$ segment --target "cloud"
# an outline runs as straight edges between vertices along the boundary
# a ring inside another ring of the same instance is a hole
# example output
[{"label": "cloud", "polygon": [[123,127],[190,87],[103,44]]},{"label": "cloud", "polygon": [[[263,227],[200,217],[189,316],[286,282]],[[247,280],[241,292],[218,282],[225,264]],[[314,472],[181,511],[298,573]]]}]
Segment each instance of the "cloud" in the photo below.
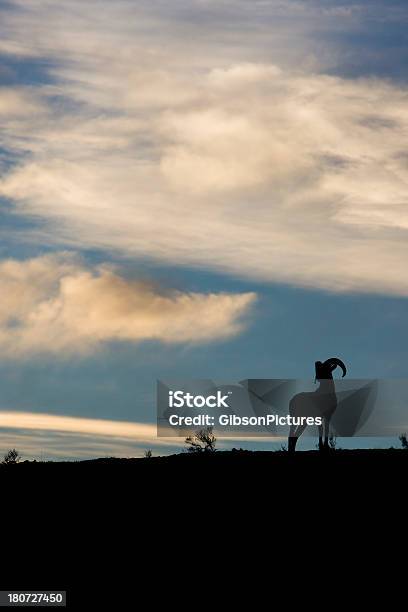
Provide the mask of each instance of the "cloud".
[{"label": "cloud", "polygon": [[9,87],[0,87],[0,118],[3,119],[6,117],[23,117],[29,115],[34,115],[43,111],[41,104],[36,101],[36,92],[30,92],[29,88],[27,90]]},{"label": "cloud", "polygon": [[[46,431],[56,431],[81,434],[101,436],[108,436],[122,438],[127,438],[140,441],[148,441],[157,436],[156,425],[131,422],[107,420],[108,419],[95,419],[39,413],[10,411],[0,411],[0,427],[7,428]],[[164,444],[169,445],[167,438]]]},{"label": "cloud", "polygon": [[182,441],[179,441],[179,449],[170,442],[167,446],[162,439],[157,445],[154,439],[146,441],[138,441],[127,438],[116,438],[108,436],[80,434],[65,432],[45,431],[29,429],[9,428],[0,430],[0,458],[10,449],[15,448],[20,452],[23,460],[38,460],[42,461],[55,460],[83,460],[101,457],[139,457],[144,455],[144,451],[149,448],[156,454],[160,455],[177,452],[182,445]]},{"label": "cloud", "polygon": [[191,343],[217,341],[238,334],[244,327],[243,317],[248,314],[255,300],[255,294],[211,294],[189,293],[161,288],[143,281],[125,279],[111,268],[102,266],[92,269],[65,254],[44,256],[25,261],[5,260],[0,262],[0,285],[2,296],[0,307],[0,345],[2,352],[10,357],[17,357],[33,353],[50,353],[60,356],[93,352],[103,343],[111,341],[140,342],[146,340],[153,340],[169,343]]},{"label": "cloud", "polygon": [[[46,413],[23,412],[6,410],[0,410],[0,455],[12,448],[18,449],[23,459],[50,460],[69,460],[88,459],[100,457],[143,457],[145,449],[153,449],[154,455],[169,454],[182,451],[184,444],[183,437],[158,438],[156,425],[151,423],[143,423],[65,416]],[[217,437],[217,448],[228,449],[236,442],[248,442],[251,446],[264,443],[268,445],[281,443],[284,438],[247,438],[239,437]]]},{"label": "cloud", "polygon": [[39,413],[0,410],[0,453],[4,453],[11,448],[17,448],[22,455],[22,459],[33,459],[42,460],[87,459],[106,456],[127,457],[142,456],[147,448],[155,449],[160,454],[179,451],[183,444],[183,440],[179,438],[157,438],[156,425],[149,423],[143,423],[86,418]]},{"label": "cloud", "polygon": [[[336,25],[365,13],[364,5],[353,5],[352,11],[342,4],[286,2],[253,2],[249,12],[245,3],[176,2],[170,12],[162,2],[158,13],[144,4],[92,2],[92,10],[74,2],[47,3],[32,0],[5,14],[5,52],[49,59],[53,82],[30,87],[24,94],[41,104],[42,112],[14,121],[5,116],[1,146],[17,157],[17,162],[5,172],[0,182],[0,194],[12,201],[15,213],[44,221],[42,236],[52,245],[111,250],[132,257],[148,257],[160,263],[202,267],[246,278],[338,291],[363,291],[408,296],[405,261],[408,257],[408,166],[405,145],[408,129],[408,87],[373,78],[352,79],[327,75],[316,59],[289,65],[284,52],[296,47],[297,56],[308,56],[307,23]],[[217,37],[199,35],[204,22],[206,34],[216,32]],[[269,47],[262,36],[268,27]]]}]

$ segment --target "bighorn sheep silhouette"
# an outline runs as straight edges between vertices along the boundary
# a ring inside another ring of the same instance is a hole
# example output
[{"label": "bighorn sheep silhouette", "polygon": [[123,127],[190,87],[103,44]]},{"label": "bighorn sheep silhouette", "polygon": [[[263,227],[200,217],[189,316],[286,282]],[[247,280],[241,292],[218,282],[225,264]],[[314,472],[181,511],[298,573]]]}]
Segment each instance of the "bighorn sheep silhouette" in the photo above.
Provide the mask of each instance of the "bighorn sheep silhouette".
[{"label": "bighorn sheep silhouette", "polygon": [[[319,386],[317,390],[313,392],[305,392],[297,394],[290,400],[289,409],[290,416],[295,417],[321,417],[323,422],[319,428],[319,450],[327,450],[329,446],[329,439],[330,421],[337,407],[337,400],[333,376],[333,372],[338,365],[342,369],[343,377],[346,375],[346,367],[340,359],[336,358],[329,358],[323,363],[319,361],[315,362],[315,382],[319,381]],[[294,452],[298,439],[305,429],[308,424],[302,423],[298,425],[291,425],[288,442],[288,450]],[[324,429],[324,443],[323,440],[323,427]]]}]

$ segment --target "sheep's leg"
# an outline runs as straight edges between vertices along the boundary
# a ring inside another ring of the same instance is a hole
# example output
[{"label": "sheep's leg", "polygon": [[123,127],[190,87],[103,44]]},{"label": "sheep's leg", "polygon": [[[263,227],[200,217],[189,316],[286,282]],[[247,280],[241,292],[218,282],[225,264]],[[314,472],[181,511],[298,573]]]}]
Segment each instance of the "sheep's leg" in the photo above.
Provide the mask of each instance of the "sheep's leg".
[{"label": "sheep's leg", "polygon": [[306,428],[307,427],[307,423],[300,425],[297,427],[296,434],[297,438],[299,438],[302,434]]},{"label": "sheep's leg", "polygon": [[295,451],[296,445],[299,438],[308,425],[306,424],[298,426],[291,426],[290,431],[291,429],[290,433],[292,434],[292,438],[290,434],[289,441],[289,448],[291,451]]},{"label": "sheep's leg", "polygon": [[328,417],[327,416],[324,420],[325,431],[324,434],[324,449],[327,450],[328,450],[329,446],[329,442],[330,424],[330,418]]},{"label": "sheep's leg", "polygon": [[318,427],[319,437],[319,449],[320,451],[323,450],[323,425],[319,425]]},{"label": "sheep's leg", "polygon": [[296,426],[292,425],[291,424],[288,440],[288,451],[290,452],[294,452],[296,447],[297,438],[295,434],[296,434]]}]

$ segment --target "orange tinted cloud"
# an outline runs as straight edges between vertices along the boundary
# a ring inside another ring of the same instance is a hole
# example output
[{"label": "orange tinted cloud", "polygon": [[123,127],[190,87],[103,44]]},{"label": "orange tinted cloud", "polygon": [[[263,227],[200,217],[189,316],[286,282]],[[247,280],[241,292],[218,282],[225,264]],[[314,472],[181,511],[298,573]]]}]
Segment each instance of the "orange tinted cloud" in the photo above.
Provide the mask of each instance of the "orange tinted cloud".
[{"label": "orange tinted cloud", "polygon": [[[152,424],[108,420],[66,416],[41,413],[10,411],[0,411],[0,427],[7,428],[30,430],[53,431],[101,436],[107,436],[121,438],[127,438],[139,441],[151,441],[156,438],[156,426]],[[164,442],[167,446],[168,441]],[[159,439],[156,443],[160,443]]]},{"label": "orange tinted cloud", "polygon": [[162,289],[146,282],[126,279],[110,268],[102,266],[95,268],[87,267],[67,255],[60,254],[40,257],[24,261],[10,260],[0,261],[0,288],[2,295],[0,306],[0,346],[10,357],[38,352],[53,353],[61,356],[66,353],[88,353],[94,351],[102,342],[115,341],[140,342],[146,340],[155,340],[168,343],[184,343],[207,342],[227,338],[240,332],[244,326],[244,318],[250,311],[255,299],[255,293],[232,294],[224,293],[199,293]]}]

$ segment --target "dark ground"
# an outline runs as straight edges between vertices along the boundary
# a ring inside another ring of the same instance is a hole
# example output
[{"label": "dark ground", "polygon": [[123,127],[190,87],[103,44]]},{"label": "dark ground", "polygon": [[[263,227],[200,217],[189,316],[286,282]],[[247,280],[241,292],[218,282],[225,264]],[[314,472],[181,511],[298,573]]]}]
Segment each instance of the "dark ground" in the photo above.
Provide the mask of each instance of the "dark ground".
[{"label": "dark ground", "polygon": [[[183,601],[186,573],[197,569],[206,557],[211,560],[195,578],[194,587],[201,590],[204,578],[215,585],[220,577],[216,570],[218,562],[236,568],[234,588],[241,586],[240,571],[267,571],[269,578],[261,584],[270,588],[275,565],[286,573],[296,571],[313,562],[311,555],[316,552],[321,562],[328,565],[344,551],[348,554],[347,568],[360,561],[360,550],[377,560],[380,546],[395,546],[403,551],[406,538],[408,450],[339,450],[323,455],[315,451],[290,455],[286,452],[220,452],[196,455],[185,454],[137,459],[102,459],[80,462],[27,462],[0,467],[4,562],[0,575],[1,588],[66,589],[72,608],[78,609],[82,600],[90,610],[92,598],[98,599],[97,610],[109,600],[111,610],[128,609],[128,599],[137,589],[137,601],[147,586],[146,573],[155,585],[148,595],[155,598],[167,593],[169,576],[176,572],[177,580],[170,588],[175,601]],[[394,558],[388,552],[382,559]],[[289,553],[291,557],[289,564],[285,557]],[[261,557],[254,551],[259,546]]]}]

